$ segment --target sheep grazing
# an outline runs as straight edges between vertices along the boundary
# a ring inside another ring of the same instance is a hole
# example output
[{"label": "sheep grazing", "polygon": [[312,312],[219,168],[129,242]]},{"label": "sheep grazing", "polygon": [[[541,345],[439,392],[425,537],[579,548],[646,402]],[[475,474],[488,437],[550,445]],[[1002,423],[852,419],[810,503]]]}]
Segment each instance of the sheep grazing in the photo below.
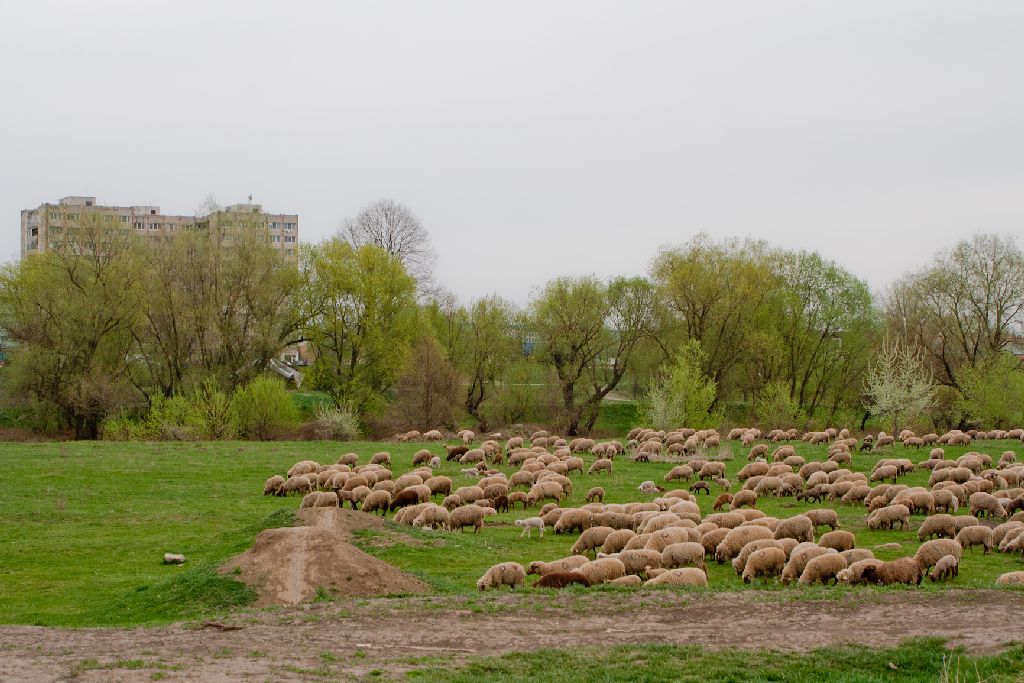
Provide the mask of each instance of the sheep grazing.
[{"label": "sheep grazing", "polygon": [[872,550],[864,548],[852,548],[840,552],[847,564],[851,565],[856,562],[867,559],[874,559],[875,557]]},{"label": "sheep grazing", "polygon": [[304,496],[299,509],[306,508],[329,507],[339,507],[339,500],[336,492],[313,492]]},{"label": "sheep grazing", "polygon": [[590,587],[592,582],[584,575],[574,571],[569,572],[554,572],[542,575],[540,579],[532,585],[536,588],[550,588],[559,589],[567,587],[571,585],[581,585],[585,587]]},{"label": "sheep grazing", "polygon": [[612,460],[606,458],[602,458],[595,461],[588,470],[588,474],[592,474],[599,473],[606,470],[610,475],[612,472]]},{"label": "sheep grazing", "polygon": [[728,493],[725,493],[718,496],[714,502],[712,507],[713,511],[720,511],[724,506],[732,504],[734,496]]},{"label": "sheep grazing", "polygon": [[582,509],[565,509],[558,519],[555,523],[553,529],[556,534],[569,533],[576,531],[582,532],[590,526],[592,513],[588,510]]},{"label": "sheep grazing", "polygon": [[986,554],[990,553],[995,544],[993,538],[993,532],[991,528],[980,525],[974,525],[963,528],[956,534],[955,539],[965,550],[979,545],[983,547],[983,553]]},{"label": "sheep grazing", "polygon": [[582,532],[580,536],[571,548],[571,552],[575,555],[582,555],[592,550],[596,552],[597,548],[601,548],[611,534],[616,530],[608,526],[591,526]]},{"label": "sheep grazing", "polygon": [[914,557],[904,557],[888,562],[883,562],[876,567],[872,566],[865,567],[863,571],[863,578],[865,582],[887,585],[898,584],[919,585],[922,578],[922,567]]},{"label": "sheep grazing", "polygon": [[937,563],[939,559],[946,555],[952,555],[959,561],[962,555],[962,547],[955,540],[949,539],[938,539],[923,543],[918,549],[914,557],[920,566],[922,572],[926,572]]},{"label": "sheep grazing", "polygon": [[769,576],[781,575],[786,562],[786,552],[780,548],[774,547],[765,547],[751,553],[747,559],[742,574],[742,580],[747,583],[760,576],[766,580]]},{"label": "sheep grazing", "polygon": [[448,529],[450,514],[446,508],[433,504],[426,504],[412,522],[412,527],[436,529]]},{"label": "sheep grazing", "polygon": [[656,495],[664,491],[659,487],[651,480],[648,480],[643,482],[639,485],[638,489],[641,493],[649,495]]},{"label": "sheep grazing", "polygon": [[667,569],[675,568],[685,566],[693,566],[704,569],[704,548],[700,543],[692,542],[678,542],[667,545],[662,552],[661,566]]},{"label": "sheep grazing", "polygon": [[627,575],[607,582],[612,585],[634,587],[639,586],[644,582],[638,575]]},{"label": "sheep grazing", "polygon": [[601,487],[592,487],[587,493],[585,497],[585,502],[589,503],[592,502],[603,502],[603,500],[605,493],[604,489]]},{"label": "sheep grazing", "polygon": [[991,518],[1007,518],[1007,511],[1002,506],[997,498],[991,494],[983,491],[979,491],[971,494],[969,498],[970,514],[979,518],[984,514]]},{"label": "sheep grazing", "polygon": [[796,515],[796,516],[780,521],[775,531],[774,539],[791,538],[801,541],[814,542],[814,525],[810,518],[804,515]]},{"label": "sheep grazing", "polygon": [[485,508],[474,505],[467,505],[457,508],[451,511],[449,517],[449,527],[453,532],[457,527],[461,532],[466,527],[474,527],[474,531],[478,533],[483,526],[483,519],[485,515]]},{"label": "sheep grazing", "polygon": [[834,510],[826,508],[808,510],[801,514],[810,519],[815,528],[823,526],[828,526],[831,530],[835,530],[840,526],[837,514]]},{"label": "sheep grazing", "polygon": [[939,559],[936,564],[929,577],[932,582],[943,580],[944,581],[958,576],[958,570],[959,560],[955,557],[951,555],[946,555]]},{"label": "sheep grazing", "polygon": [[867,522],[869,529],[875,530],[882,529],[892,529],[894,525],[898,522],[901,530],[909,530],[909,522],[910,512],[906,505],[897,504],[879,508],[870,515]]},{"label": "sheep grazing", "polygon": [[537,574],[543,576],[551,573],[562,572],[571,572],[589,563],[589,559],[581,555],[575,555],[550,562],[536,561],[530,563],[527,570],[527,574]]},{"label": "sheep grazing", "polygon": [[745,489],[737,492],[732,496],[731,505],[731,510],[737,510],[745,506],[756,508],[758,496],[754,491]]},{"label": "sheep grazing", "polygon": [[871,571],[875,571],[883,562],[873,558],[868,558],[852,561],[844,557],[848,564],[847,568],[842,570],[836,575],[837,583],[853,585],[868,582],[864,575],[865,571],[870,567]]},{"label": "sheep grazing", "polygon": [[370,513],[380,510],[382,518],[385,515],[391,502],[391,495],[385,490],[372,490],[363,500],[360,509],[364,512]]},{"label": "sheep grazing", "polygon": [[792,581],[798,579],[802,574],[807,564],[810,560],[823,555],[830,554],[839,554],[834,550],[810,544],[806,547],[796,547],[791,553],[788,561],[783,569],[781,579],[783,584],[787,585]]},{"label": "sheep grazing", "polygon": [[819,541],[819,546],[834,549],[841,553],[855,548],[855,538],[853,534],[847,531],[841,530],[826,532]]},{"label": "sheep grazing", "polygon": [[285,479],[279,475],[275,475],[266,480],[264,488],[263,495],[285,496],[285,491],[283,490],[285,483]]},{"label": "sheep grazing", "polygon": [[[617,553],[624,549],[629,542],[636,534],[632,529],[617,529],[612,531],[606,538],[600,549],[603,554],[608,554]],[[593,529],[603,527],[590,527]]]},{"label": "sheep grazing", "polygon": [[[716,561],[720,563],[735,558],[746,544],[752,541],[763,539],[773,539],[774,535],[771,530],[761,526],[746,526],[736,528],[728,531],[715,550]],[[707,534],[701,538],[702,545]]]},{"label": "sheep grazing", "polygon": [[664,571],[657,576],[646,581],[645,586],[660,585],[703,586],[708,586],[707,575],[699,569],[690,567],[685,567]]},{"label": "sheep grazing", "polygon": [[827,553],[809,560],[799,578],[799,584],[807,585],[819,582],[826,585],[831,581],[838,583],[837,574],[848,567],[844,558],[839,553]]},{"label": "sheep grazing", "polygon": [[520,564],[513,562],[506,562],[491,566],[477,582],[477,588],[482,591],[491,588],[496,588],[506,585],[512,588],[525,585],[525,571]]},{"label": "sheep grazing", "polygon": [[617,558],[608,557],[595,560],[579,567],[576,571],[584,575],[593,585],[612,581],[626,575],[626,568],[622,561]]}]

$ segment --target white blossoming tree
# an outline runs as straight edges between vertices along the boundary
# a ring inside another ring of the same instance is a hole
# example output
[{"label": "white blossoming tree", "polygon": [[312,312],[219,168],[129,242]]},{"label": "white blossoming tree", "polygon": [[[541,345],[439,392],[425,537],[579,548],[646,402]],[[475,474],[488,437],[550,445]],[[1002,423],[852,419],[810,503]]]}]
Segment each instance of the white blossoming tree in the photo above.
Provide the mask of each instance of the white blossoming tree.
[{"label": "white blossoming tree", "polygon": [[936,385],[933,375],[925,366],[919,351],[897,339],[883,345],[869,369],[865,381],[866,407],[874,415],[887,418],[891,421],[893,435],[897,435],[902,427],[921,418],[934,403],[936,392]]}]

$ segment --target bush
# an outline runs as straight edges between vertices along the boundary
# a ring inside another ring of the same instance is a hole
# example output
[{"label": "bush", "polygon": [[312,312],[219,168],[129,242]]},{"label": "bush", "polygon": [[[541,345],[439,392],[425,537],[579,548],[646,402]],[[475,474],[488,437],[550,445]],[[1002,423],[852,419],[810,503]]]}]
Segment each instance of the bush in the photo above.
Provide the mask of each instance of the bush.
[{"label": "bush", "polygon": [[641,400],[639,412],[644,422],[655,429],[671,429],[685,426],[699,429],[718,425],[722,418],[720,412],[714,409],[717,387],[716,382],[702,373],[703,352],[698,342],[690,340],[681,347],[671,364],[661,371],[647,395]]},{"label": "bush", "polygon": [[982,360],[975,366],[961,370],[958,380],[963,395],[957,404],[965,419],[983,428],[1008,429],[1024,423],[1024,370],[1020,361],[1009,352],[994,354]]},{"label": "bush", "polygon": [[807,418],[796,400],[791,397],[789,389],[784,382],[775,382],[767,385],[758,395],[754,405],[754,416],[758,424],[764,429],[785,429],[805,426]]},{"label": "bush", "polygon": [[282,382],[270,377],[260,376],[237,391],[232,401],[237,430],[240,435],[261,440],[270,440],[294,428],[298,419],[298,413],[289,393]]},{"label": "bush", "polygon": [[346,441],[356,439],[360,434],[359,419],[348,406],[339,406],[319,405],[315,411],[315,418],[310,425],[313,437],[317,439]]},{"label": "bush", "polygon": [[423,337],[414,347],[395,389],[396,399],[389,409],[387,415],[392,430],[412,429],[425,430],[441,426],[453,427],[461,402],[461,379],[456,369],[445,356],[439,345],[433,337]]}]

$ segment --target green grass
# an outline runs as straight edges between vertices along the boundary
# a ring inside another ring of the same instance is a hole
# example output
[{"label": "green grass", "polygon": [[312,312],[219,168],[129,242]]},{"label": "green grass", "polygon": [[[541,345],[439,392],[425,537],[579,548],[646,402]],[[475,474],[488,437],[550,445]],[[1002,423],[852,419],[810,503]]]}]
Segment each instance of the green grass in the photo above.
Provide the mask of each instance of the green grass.
[{"label": "green grass", "polygon": [[475,683],[484,680],[494,683],[542,680],[552,683],[652,683],[666,681],[703,683],[712,681],[733,682],[749,681],[824,682],[886,682],[985,681],[989,683],[1019,681],[1024,673],[1024,647],[1017,645],[997,654],[970,656],[959,650],[948,650],[939,639],[914,639],[893,648],[879,649],[837,646],[796,653],[761,650],[753,651],[729,649],[712,651],[697,647],[648,644],[619,646],[611,648],[580,648],[509,653],[498,657],[476,658],[464,664],[451,664],[439,658],[434,665],[414,669],[406,674],[409,680],[457,683]]},{"label": "green grass", "polygon": [[634,426],[638,423],[637,412],[637,402],[628,400],[614,401],[605,401],[601,402],[598,419],[594,428],[596,433],[614,435],[624,435]]},{"label": "green grass", "polygon": [[[252,592],[233,577],[215,571],[229,557],[249,547],[260,529],[290,524],[300,499],[261,496],[263,481],[301,459],[334,462],[340,454],[353,449],[365,459],[377,450],[389,450],[396,474],[410,469],[412,454],[425,444],[304,442],[99,443],[0,443],[0,466],[5,474],[4,494],[0,498],[0,519],[4,520],[0,558],[0,622],[62,626],[149,624],[217,615],[252,601]],[[519,509],[488,520],[482,533],[441,533],[391,526],[383,533],[361,532],[357,543],[369,552],[423,578],[440,593],[476,594],[474,581],[496,561],[550,560],[567,555],[575,537],[546,534],[543,540],[521,538],[512,520],[536,513]],[[606,488],[606,502],[642,500],[636,486],[646,478],[661,482],[668,463],[636,463],[618,457],[614,475],[573,475],[575,490],[565,505],[580,505],[588,488],[598,484]],[[966,552],[958,579],[947,585],[883,589],[941,591],[965,587],[992,587],[998,574],[1024,568],[1019,555],[988,555]],[[914,517],[912,532],[872,532],[864,529],[865,508],[836,505],[844,527],[856,532],[859,546],[869,547],[892,540],[904,543],[902,552],[878,553],[884,560],[917,550],[916,529],[923,517]],[[832,597],[850,592],[883,590],[871,587],[802,589],[769,583],[767,588],[787,598]],[[738,590],[744,587],[728,565],[710,565],[711,590]],[[815,506],[788,499],[767,499],[758,504],[768,515],[789,516]],[[868,471],[879,457],[907,456],[920,461],[928,452],[897,448],[883,455],[855,455],[856,470]],[[732,482],[747,452],[731,441],[721,448],[737,456],[727,464]],[[995,455],[1021,445],[1010,442],[983,442],[971,448]],[[471,483],[456,463],[444,462],[440,472],[452,477],[457,486]],[[189,561],[182,567],[162,565],[164,552],[184,553]],[[807,458],[823,459],[824,448],[797,443],[796,450]],[[929,472],[921,470],[901,480],[910,485],[926,483]],[[714,496],[700,496],[701,511],[708,513]],[[969,448],[949,448],[947,457],[957,457]],[[441,444],[426,445],[440,455]]]}]

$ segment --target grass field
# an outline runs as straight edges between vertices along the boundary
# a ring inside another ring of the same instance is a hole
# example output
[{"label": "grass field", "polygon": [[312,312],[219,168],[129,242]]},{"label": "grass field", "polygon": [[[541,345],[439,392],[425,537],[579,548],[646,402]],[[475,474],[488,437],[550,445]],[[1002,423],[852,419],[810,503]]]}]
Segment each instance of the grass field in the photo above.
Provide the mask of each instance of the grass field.
[{"label": "grass field", "polygon": [[[251,600],[251,592],[231,577],[218,575],[215,570],[228,557],[246,548],[261,528],[289,524],[300,499],[261,496],[263,480],[303,458],[330,463],[349,450],[359,453],[363,462],[378,449],[391,451],[396,474],[410,469],[411,455],[425,444],[335,443],[325,442],[83,443],[0,444],[0,464],[8,479],[0,504],[3,532],[0,538],[0,622],[72,626],[156,623],[220,613]],[[489,519],[481,534],[447,534],[396,527],[377,533],[363,532],[357,540],[363,549],[421,577],[439,592],[473,592],[476,578],[495,561],[549,560],[566,555],[575,537],[546,534],[543,540],[522,539],[511,521],[525,514],[520,510]],[[598,482],[607,490],[606,502],[644,500],[635,487],[646,478],[660,481],[669,464],[634,462],[617,458],[614,475],[574,475],[575,493],[564,505],[579,505],[588,488]],[[1024,568],[1019,556],[977,553],[966,552],[958,579],[951,584],[885,589],[939,591],[965,587],[992,587],[998,574]],[[893,540],[904,544],[901,553],[878,553],[884,559],[915,552],[916,532],[870,532],[864,529],[864,507],[838,506],[843,526],[857,534],[858,546],[870,547]],[[785,588],[768,583],[782,597],[819,597],[877,588]],[[710,590],[736,590],[744,587],[729,566],[710,565]],[[797,503],[792,499],[768,499],[758,504],[768,515],[790,516],[815,505]],[[854,469],[867,472],[879,457],[906,456],[916,461],[927,457],[927,452],[897,448],[883,455],[856,455]],[[1020,446],[1019,442],[983,442],[969,448],[948,448],[947,458],[972,449],[994,454]],[[727,462],[730,480],[745,461],[745,451],[730,441],[722,449],[736,456]],[[185,569],[161,565],[164,552],[182,552],[190,559]],[[822,460],[824,448],[797,443],[798,454]],[[453,462],[441,469],[461,486],[470,482]],[[924,484],[929,473],[922,470],[900,480],[909,485]],[[710,512],[712,497],[700,496],[701,511]],[[426,446],[440,454],[440,444]],[[915,531],[922,517],[911,522]]]}]

